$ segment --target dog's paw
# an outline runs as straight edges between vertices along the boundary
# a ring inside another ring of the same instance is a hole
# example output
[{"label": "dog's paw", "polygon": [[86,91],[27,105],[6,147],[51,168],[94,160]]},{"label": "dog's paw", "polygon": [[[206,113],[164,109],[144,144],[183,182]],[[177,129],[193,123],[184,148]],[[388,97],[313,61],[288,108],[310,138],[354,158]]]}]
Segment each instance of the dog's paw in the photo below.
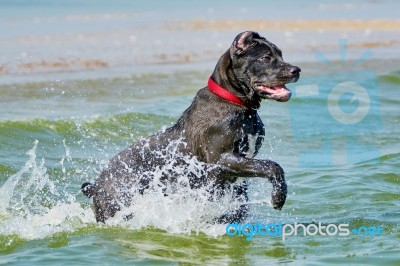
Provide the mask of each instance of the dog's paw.
[{"label": "dog's paw", "polygon": [[287,186],[285,182],[283,180],[283,182],[276,184],[273,186],[271,202],[274,209],[281,210],[283,206],[285,203],[287,195]]}]

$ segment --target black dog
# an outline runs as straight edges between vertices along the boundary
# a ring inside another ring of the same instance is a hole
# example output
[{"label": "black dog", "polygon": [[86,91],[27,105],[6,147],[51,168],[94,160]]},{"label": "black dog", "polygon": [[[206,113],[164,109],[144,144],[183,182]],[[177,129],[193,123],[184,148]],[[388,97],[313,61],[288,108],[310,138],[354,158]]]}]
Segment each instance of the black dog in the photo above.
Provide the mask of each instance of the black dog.
[{"label": "black dog", "polygon": [[[208,86],[198,92],[191,105],[183,114],[174,126],[140,141],[124,150],[111,160],[107,169],[102,172],[99,178],[94,184],[86,183],[82,185],[82,190],[85,195],[93,198],[96,220],[102,222],[111,217],[124,206],[130,206],[133,191],[144,193],[150,186],[153,177],[150,173],[166,163],[167,147],[174,141],[181,140],[176,148],[179,155],[193,157],[205,163],[203,175],[192,178],[190,186],[194,189],[212,180],[217,188],[224,188],[235,182],[238,177],[266,177],[272,184],[272,204],[275,209],[281,209],[286,200],[287,190],[283,169],[274,161],[253,159],[261,146],[265,133],[263,124],[257,112],[262,99],[271,99],[282,102],[290,100],[291,92],[285,87],[285,83],[296,82],[299,78],[300,69],[283,61],[281,51],[273,44],[254,32],[247,31],[240,34],[235,38],[231,47],[220,58],[213,73],[208,82]],[[245,202],[232,212],[223,217],[218,221],[225,222],[241,221],[245,216],[247,209]],[[247,200],[247,185],[245,181],[235,185],[233,190],[237,197]],[[171,171],[162,178],[166,183],[175,181],[178,174]],[[177,156],[175,164],[186,164]]]}]

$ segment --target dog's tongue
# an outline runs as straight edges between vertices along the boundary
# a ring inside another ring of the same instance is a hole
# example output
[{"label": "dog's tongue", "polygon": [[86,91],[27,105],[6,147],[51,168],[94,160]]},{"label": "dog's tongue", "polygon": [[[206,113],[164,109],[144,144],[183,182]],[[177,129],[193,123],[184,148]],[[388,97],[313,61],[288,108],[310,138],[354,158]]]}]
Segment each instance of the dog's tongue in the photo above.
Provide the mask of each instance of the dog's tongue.
[{"label": "dog's tongue", "polygon": [[276,100],[281,101],[288,101],[291,95],[291,91],[287,89],[285,85],[280,85],[278,86],[271,87],[265,86],[261,86],[261,90],[269,94]]},{"label": "dog's tongue", "polygon": [[285,85],[278,85],[280,86],[271,87],[263,86],[263,90],[269,93],[274,94],[280,94],[287,91],[288,90]]}]

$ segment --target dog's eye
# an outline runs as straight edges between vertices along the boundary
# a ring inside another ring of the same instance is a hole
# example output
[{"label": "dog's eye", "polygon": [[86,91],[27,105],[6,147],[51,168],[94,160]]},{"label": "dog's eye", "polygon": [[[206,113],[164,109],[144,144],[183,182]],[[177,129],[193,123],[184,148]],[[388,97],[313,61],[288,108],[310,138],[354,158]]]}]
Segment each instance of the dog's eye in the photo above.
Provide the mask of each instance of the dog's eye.
[{"label": "dog's eye", "polygon": [[269,60],[271,57],[271,53],[269,52],[267,53],[263,55],[262,55],[260,59],[263,60]]}]

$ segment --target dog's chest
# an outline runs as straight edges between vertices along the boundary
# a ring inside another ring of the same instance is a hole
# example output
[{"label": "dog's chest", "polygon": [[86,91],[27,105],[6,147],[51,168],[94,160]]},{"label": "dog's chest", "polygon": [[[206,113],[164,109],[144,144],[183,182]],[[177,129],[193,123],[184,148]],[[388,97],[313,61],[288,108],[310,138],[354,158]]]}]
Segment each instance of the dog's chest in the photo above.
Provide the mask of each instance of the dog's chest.
[{"label": "dog's chest", "polygon": [[239,154],[240,156],[248,158],[254,158],[262,145],[262,141],[264,140],[265,133],[264,126],[261,120],[257,114],[253,115],[249,115],[248,118],[243,120],[241,125],[238,129],[238,133],[234,148],[234,152]]}]

